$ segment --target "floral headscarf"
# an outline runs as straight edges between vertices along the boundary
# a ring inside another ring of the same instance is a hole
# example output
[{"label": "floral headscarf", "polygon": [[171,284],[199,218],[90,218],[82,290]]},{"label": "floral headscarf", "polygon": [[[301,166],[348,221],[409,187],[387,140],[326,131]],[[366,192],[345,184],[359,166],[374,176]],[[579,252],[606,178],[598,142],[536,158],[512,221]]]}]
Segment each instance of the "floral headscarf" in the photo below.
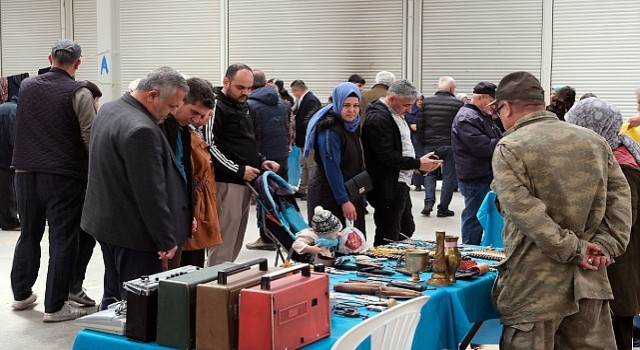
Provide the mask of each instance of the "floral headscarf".
[{"label": "floral headscarf", "polygon": [[640,145],[628,136],[620,133],[620,130],[623,123],[621,112],[617,107],[606,101],[596,98],[586,98],[578,102],[565,114],[565,121],[574,124],[590,129],[603,137],[610,146],[613,151],[622,144],[627,147],[638,163],[640,160]]}]

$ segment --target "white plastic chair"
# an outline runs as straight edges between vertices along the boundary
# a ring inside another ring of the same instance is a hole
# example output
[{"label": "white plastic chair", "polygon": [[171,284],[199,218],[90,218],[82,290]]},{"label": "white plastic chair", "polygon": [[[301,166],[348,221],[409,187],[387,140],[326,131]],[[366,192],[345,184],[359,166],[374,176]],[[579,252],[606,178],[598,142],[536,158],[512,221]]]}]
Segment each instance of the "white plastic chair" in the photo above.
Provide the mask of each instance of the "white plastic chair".
[{"label": "white plastic chair", "polygon": [[428,296],[422,296],[397,305],[386,310],[362,322],[345,333],[335,342],[331,350],[353,350],[369,336],[371,336],[371,350],[387,350],[392,349],[397,350],[410,349],[412,345],[415,333],[420,317],[422,308],[429,298]]}]

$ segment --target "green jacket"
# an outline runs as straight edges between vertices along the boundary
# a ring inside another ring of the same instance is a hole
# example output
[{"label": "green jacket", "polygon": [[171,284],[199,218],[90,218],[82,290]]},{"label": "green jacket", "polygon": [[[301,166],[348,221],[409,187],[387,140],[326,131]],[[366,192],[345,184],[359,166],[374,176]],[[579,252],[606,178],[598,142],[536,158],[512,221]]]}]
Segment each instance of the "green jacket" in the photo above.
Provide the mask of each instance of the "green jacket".
[{"label": "green jacket", "polygon": [[498,267],[500,272],[494,286],[493,297],[504,325],[509,325],[560,318],[577,312],[579,299],[613,299],[606,270],[588,271],[579,267],[588,242],[597,243],[611,258],[623,254],[628,243],[632,217],[629,186],[607,143],[599,136],[590,130],[560,121],[554,114],[541,111],[526,115],[507,131],[497,146],[492,161],[494,176],[492,187],[496,194],[505,223],[503,234],[506,258]]}]

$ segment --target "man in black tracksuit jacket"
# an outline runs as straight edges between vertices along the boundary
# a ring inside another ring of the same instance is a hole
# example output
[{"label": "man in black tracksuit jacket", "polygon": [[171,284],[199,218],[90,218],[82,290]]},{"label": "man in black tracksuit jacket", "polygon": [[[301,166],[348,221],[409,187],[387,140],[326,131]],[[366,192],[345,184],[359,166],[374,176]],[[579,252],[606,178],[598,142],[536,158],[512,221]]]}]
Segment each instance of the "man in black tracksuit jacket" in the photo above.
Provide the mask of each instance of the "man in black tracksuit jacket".
[{"label": "man in black tracksuit jacket", "polygon": [[237,257],[242,246],[247,224],[250,206],[251,190],[245,183],[252,181],[259,175],[260,169],[278,172],[279,166],[276,162],[267,160],[258,153],[252,119],[246,102],[253,85],[253,72],[249,66],[242,64],[232,64],[227,70],[223,82],[223,87],[215,89],[217,104],[214,117],[210,120],[205,133],[205,139],[211,146],[212,161],[216,177],[216,193],[218,201],[218,213],[223,243],[219,246],[208,250],[208,265],[211,266],[226,261],[234,261]]}]

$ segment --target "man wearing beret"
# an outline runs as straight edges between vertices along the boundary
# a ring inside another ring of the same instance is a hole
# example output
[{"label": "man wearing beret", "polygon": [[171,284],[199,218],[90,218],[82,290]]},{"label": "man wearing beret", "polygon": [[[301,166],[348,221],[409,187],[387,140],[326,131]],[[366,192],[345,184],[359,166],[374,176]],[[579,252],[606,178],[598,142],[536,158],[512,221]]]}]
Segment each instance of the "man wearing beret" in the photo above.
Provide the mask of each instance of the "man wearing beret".
[{"label": "man wearing beret", "polygon": [[613,298],[606,267],[626,250],[632,221],[629,186],[606,141],[591,131],[559,120],[554,114],[545,111],[544,92],[537,78],[526,72],[515,72],[503,77],[496,90],[496,112],[507,130],[495,149],[492,162],[494,173],[492,187],[496,194],[505,223],[503,234],[506,257],[497,267],[500,272],[493,289],[493,297],[504,326],[500,349],[616,349],[608,300]]},{"label": "man wearing beret", "polygon": [[479,245],[481,241],[483,229],[476,215],[486,195],[490,190],[490,186],[493,176],[491,165],[491,159],[496,145],[503,134],[492,119],[492,112],[493,106],[488,105],[495,100],[496,85],[485,81],[477,83],[473,90],[474,94],[470,102],[465,104],[458,112],[453,121],[451,135],[452,147],[459,190],[463,196],[465,205],[461,215],[461,228],[462,242],[466,244]]}]

